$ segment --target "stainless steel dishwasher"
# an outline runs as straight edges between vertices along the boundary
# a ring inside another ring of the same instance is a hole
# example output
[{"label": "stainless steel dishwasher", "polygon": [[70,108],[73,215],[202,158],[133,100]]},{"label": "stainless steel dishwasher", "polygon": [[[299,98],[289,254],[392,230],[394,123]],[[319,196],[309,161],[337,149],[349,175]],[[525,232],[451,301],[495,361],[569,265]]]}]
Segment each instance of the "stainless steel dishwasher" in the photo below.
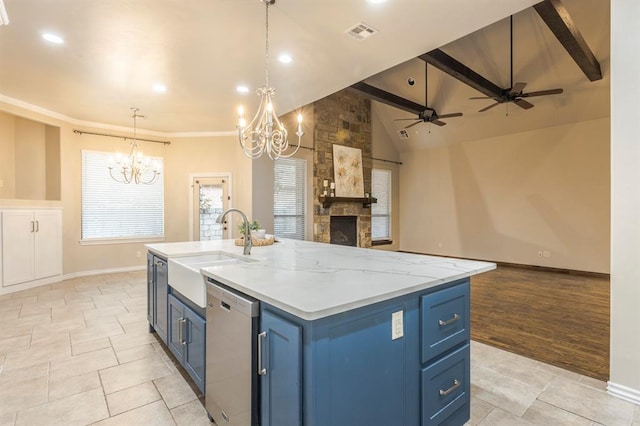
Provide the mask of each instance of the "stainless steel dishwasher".
[{"label": "stainless steel dishwasher", "polygon": [[218,426],[250,426],[259,424],[258,396],[257,353],[256,343],[258,330],[259,301],[235,292],[207,277],[206,340],[206,363],[205,406],[209,416],[213,418]]}]

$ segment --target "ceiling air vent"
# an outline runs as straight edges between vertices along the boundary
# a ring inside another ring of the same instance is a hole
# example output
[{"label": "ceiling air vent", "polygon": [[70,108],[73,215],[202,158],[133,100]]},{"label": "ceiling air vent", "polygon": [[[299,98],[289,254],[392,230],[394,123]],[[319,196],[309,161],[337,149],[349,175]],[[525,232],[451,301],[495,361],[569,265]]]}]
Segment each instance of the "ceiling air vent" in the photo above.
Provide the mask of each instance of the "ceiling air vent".
[{"label": "ceiling air vent", "polygon": [[349,35],[357,40],[363,40],[377,33],[378,31],[370,26],[362,22],[361,22],[350,28],[344,31]]},{"label": "ceiling air vent", "polygon": [[408,131],[405,129],[401,129],[397,131],[400,138],[401,139],[408,139],[409,137]]}]

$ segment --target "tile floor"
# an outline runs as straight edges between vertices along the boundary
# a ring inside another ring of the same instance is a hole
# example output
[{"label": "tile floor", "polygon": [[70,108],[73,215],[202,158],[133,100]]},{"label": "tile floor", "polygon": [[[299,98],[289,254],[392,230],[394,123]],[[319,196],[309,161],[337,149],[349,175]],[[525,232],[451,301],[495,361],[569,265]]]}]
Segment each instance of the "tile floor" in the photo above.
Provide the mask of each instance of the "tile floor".
[{"label": "tile floor", "polygon": [[[0,297],[0,425],[189,425],[210,424],[202,403],[153,334],[149,334],[146,319],[146,273],[142,271],[73,279]],[[604,383],[472,341],[472,400],[471,425],[611,425],[640,426],[640,407],[607,395]]]}]

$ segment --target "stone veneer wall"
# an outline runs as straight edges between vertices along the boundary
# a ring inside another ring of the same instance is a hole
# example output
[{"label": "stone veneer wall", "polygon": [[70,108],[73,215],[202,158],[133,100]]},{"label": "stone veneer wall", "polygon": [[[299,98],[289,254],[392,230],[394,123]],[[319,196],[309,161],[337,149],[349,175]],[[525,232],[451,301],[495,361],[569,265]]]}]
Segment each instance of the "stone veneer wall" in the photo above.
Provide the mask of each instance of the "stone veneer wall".
[{"label": "stone veneer wall", "polygon": [[323,189],[323,179],[334,181],[333,158],[333,144],[337,144],[361,149],[362,153],[364,188],[365,193],[371,193],[372,153],[371,112],[371,101],[357,94],[347,90],[343,90],[318,101],[313,104],[314,110],[314,180],[313,184],[314,192],[314,241],[330,243],[330,215],[354,215],[358,217],[358,247],[371,247],[371,209],[362,207],[362,203],[347,203],[341,202],[332,204],[329,208],[323,208],[318,199]]}]

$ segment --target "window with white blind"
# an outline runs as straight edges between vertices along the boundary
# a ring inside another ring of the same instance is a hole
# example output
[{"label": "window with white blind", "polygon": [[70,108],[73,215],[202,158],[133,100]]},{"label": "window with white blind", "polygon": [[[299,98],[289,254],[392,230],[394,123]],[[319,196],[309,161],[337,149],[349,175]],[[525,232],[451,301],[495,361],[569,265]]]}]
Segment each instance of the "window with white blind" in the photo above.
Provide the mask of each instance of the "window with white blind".
[{"label": "window with white blind", "polygon": [[[87,243],[108,240],[144,240],[162,237],[164,233],[164,212],[163,173],[156,182],[148,185],[132,183],[128,184],[117,182],[111,178],[108,167],[112,153],[82,150],[82,192],[81,196],[82,242]],[[162,158],[151,158],[160,165],[160,170],[163,170]]]},{"label": "window with white blind", "polygon": [[281,158],[274,161],[274,235],[283,238],[289,238],[303,240],[305,239],[305,201],[306,173],[307,161],[303,159],[291,158]]},{"label": "window with white blind", "polygon": [[391,171],[382,169],[372,169],[372,196],[377,199],[377,203],[373,203],[371,208],[372,216],[372,241],[376,241],[391,240]]}]

